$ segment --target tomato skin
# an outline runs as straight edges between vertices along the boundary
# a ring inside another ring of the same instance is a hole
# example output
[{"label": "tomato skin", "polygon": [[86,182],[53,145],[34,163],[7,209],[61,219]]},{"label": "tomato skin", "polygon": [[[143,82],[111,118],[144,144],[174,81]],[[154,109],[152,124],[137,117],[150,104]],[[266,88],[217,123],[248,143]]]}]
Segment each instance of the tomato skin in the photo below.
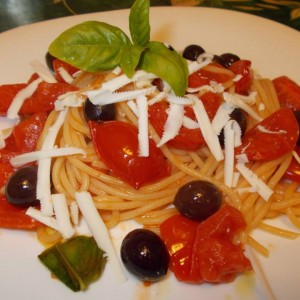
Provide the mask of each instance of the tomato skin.
[{"label": "tomato skin", "polygon": [[228,282],[233,280],[238,273],[251,270],[251,263],[245,256],[241,247],[232,243],[233,236],[247,226],[240,211],[228,205],[224,205],[221,209],[201,223],[189,220],[180,215],[176,215],[163,222],[160,227],[161,236],[165,243],[170,255],[170,267],[178,280],[191,283],[212,282]]},{"label": "tomato skin", "polygon": [[[233,79],[234,75],[230,76],[228,72],[224,73],[220,72],[220,73],[209,71],[204,67],[201,69],[191,74],[188,79],[188,86],[191,88],[196,88],[205,85],[209,85],[211,81],[214,81],[218,83],[223,83],[232,79]],[[213,63],[215,64],[210,64],[210,66],[212,65],[218,68],[222,71],[223,70],[227,70],[226,68],[218,64]]]},{"label": "tomato skin", "polygon": [[[242,141],[242,145],[236,148],[236,154],[245,153],[250,161],[266,161],[273,160],[293,150],[297,142],[299,134],[299,128],[298,123],[291,109],[287,108],[281,108],[257,124],[245,134]],[[265,129],[276,132],[281,130],[285,133],[279,134],[265,133],[258,129],[258,125],[263,126]]]},{"label": "tomato skin", "polygon": [[170,174],[170,167],[163,155],[161,151],[156,145],[152,139],[149,139],[149,157],[140,157],[138,154],[138,129],[133,125],[119,121],[97,122],[90,121],[89,124],[90,129],[94,146],[98,155],[106,165],[115,175],[128,183],[132,186],[137,189],[141,186],[167,176]]},{"label": "tomato skin", "polygon": [[36,228],[41,225],[39,222],[33,219],[27,215],[25,214],[27,209],[28,208],[22,208],[14,206],[7,202],[6,198],[2,195],[0,195],[0,228],[21,229],[32,230]]},{"label": "tomato skin", "polygon": [[279,101],[282,107],[286,107],[290,108],[294,110],[300,110],[300,86],[295,82],[286,76],[281,76],[274,79],[273,82]]},{"label": "tomato skin", "polygon": [[67,73],[71,75],[71,76],[79,70],[79,69],[63,61],[58,59],[54,59],[53,62],[53,66],[55,74],[55,77],[58,82],[65,82],[65,81],[62,77],[59,72],[59,68],[64,68],[67,72]]},{"label": "tomato skin", "polygon": [[251,67],[251,61],[247,60],[240,60],[235,62],[228,68],[236,75],[242,75],[241,79],[235,82],[235,92],[239,94],[246,95],[248,94],[252,83],[253,77],[253,73]]},{"label": "tomato skin", "polygon": [[[46,112],[50,111],[54,109],[54,103],[60,95],[72,91],[78,90],[78,88],[70,84],[61,82],[55,83],[51,83],[41,82],[36,90],[31,97],[27,98],[23,104],[20,110],[20,114],[29,114],[41,112]],[[0,113],[6,113],[12,101],[18,92],[25,88],[28,84],[9,84],[0,86]]]},{"label": "tomato skin", "polygon": [[32,115],[28,118],[20,122],[13,130],[13,134],[18,151],[23,152],[30,152],[35,150],[37,142],[39,138],[45,124],[47,117],[47,113],[37,113]]},{"label": "tomato skin", "polygon": [[[193,151],[199,149],[199,147],[205,144],[203,136],[199,128],[195,129],[189,129],[183,126],[180,130],[178,135],[171,140],[167,142],[168,145],[175,148],[184,150]],[[159,102],[150,106],[148,111],[150,123],[151,123],[160,137],[162,137],[164,130],[164,126],[168,116],[166,112],[169,106],[169,104],[165,102]],[[218,95],[212,92],[208,92],[201,96],[201,100],[210,119],[212,120],[222,102],[222,98]],[[185,115],[190,118],[195,120],[195,116],[193,110],[189,107],[185,107]]]}]

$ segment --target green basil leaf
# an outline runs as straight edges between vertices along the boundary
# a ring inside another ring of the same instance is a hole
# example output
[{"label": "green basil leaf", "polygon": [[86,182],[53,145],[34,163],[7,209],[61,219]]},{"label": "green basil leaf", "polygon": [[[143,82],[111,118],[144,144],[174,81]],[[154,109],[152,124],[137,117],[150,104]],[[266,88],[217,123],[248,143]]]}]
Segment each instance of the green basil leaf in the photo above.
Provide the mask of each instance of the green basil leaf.
[{"label": "green basil leaf", "polygon": [[77,236],[64,242],[58,243],[47,249],[38,256],[42,263],[59,279],[67,286],[74,291],[86,290],[87,286],[98,279],[101,275],[106,264],[106,258],[104,257],[104,253],[97,245],[95,241],[92,237],[82,236]]},{"label": "green basil leaf", "polygon": [[142,46],[146,46],[148,43],[150,39],[150,34],[149,13],[150,1],[148,0],[136,0],[132,7],[131,8],[129,18],[129,27],[131,35],[132,40],[134,44]]},{"label": "green basil leaf", "polygon": [[134,45],[133,45],[131,46],[127,46],[124,50],[120,66],[125,74],[130,78],[133,76],[137,66],[140,60],[141,54],[144,50],[146,48]]},{"label": "green basil leaf", "polygon": [[153,73],[159,77],[167,82],[172,88],[176,95],[181,96],[185,94],[187,88],[188,82],[188,69],[186,60],[179,54],[175,51],[173,51],[166,47],[163,43],[157,42],[149,42],[147,50],[143,52],[139,66],[142,69],[148,72]]},{"label": "green basil leaf", "polygon": [[131,45],[131,42],[128,36],[119,28],[103,22],[92,21],[88,21],[72,27],[61,34],[50,44],[49,49],[50,54],[80,69],[92,72],[110,70],[120,65],[122,59],[125,46]]}]

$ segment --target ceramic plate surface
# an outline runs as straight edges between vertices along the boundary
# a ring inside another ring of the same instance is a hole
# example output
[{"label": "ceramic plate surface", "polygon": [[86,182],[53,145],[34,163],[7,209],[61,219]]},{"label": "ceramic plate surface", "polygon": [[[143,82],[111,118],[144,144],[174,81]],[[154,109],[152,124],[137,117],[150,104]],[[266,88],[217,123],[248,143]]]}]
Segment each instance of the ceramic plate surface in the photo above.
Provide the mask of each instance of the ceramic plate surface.
[{"label": "ceramic plate surface", "polygon": [[[1,272],[0,289],[0,298],[8,300],[19,299],[43,300],[64,299],[115,299],[168,300],[219,299],[231,300],[238,299],[267,299],[268,295],[261,283],[260,277],[250,274],[239,276],[232,284],[209,285],[211,284],[191,285],[179,283],[170,274],[167,279],[147,287],[130,276],[126,283],[120,285],[114,277],[109,264],[107,266],[101,280],[92,284],[86,292],[74,293],[56,280],[50,277],[50,273],[38,262],[37,255],[44,249],[37,241],[34,233],[9,230],[0,230],[0,268]],[[150,10],[151,39],[168,43],[177,49],[183,49],[187,44],[198,43],[209,52],[217,54],[232,52],[253,62],[253,66],[263,76],[272,78],[285,74],[300,83],[300,32],[278,23],[250,15],[231,11],[207,8],[159,7]],[[61,32],[71,26],[87,20],[97,20],[106,22],[119,27],[128,33],[128,21],[129,9],[70,17],[28,25],[0,34],[0,84],[25,82],[32,72],[30,62],[35,59],[43,62],[48,45]],[[300,298],[299,284],[300,280],[300,240],[288,240],[255,231],[255,235],[270,251],[270,258],[265,258],[257,254],[258,261],[276,299],[295,300]],[[136,226],[131,223],[124,223],[112,231],[113,241],[118,249],[125,234]],[[271,222],[289,229],[294,229],[285,218]]]}]

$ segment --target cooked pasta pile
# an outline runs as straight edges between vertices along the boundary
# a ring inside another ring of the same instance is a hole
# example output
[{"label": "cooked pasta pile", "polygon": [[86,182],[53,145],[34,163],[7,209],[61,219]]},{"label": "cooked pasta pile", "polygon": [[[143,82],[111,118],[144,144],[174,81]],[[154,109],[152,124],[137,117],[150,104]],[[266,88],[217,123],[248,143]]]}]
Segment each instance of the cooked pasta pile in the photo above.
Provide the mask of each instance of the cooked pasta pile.
[{"label": "cooked pasta pile", "polygon": [[[252,238],[251,233],[254,229],[259,228],[275,234],[290,238],[294,238],[299,234],[267,225],[264,221],[269,218],[274,218],[284,213],[296,227],[300,228],[300,222],[297,218],[300,214],[300,194],[297,190],[298,184],[285,182],[282,178],[292,159],[292,152],[272,161],[247,163],[247,166],[274,191],[269,201],[262,199],[258,194],[246,190],[242,193],[237,192],[237,188],[244,188],[249,187],[249,183],[240,175],[235,189],[229,188],[223,183],[224,171],[224,161],[218,162],[205,145],[197,151],[187,151],[175,149],[164,145],[160,148],[171,165],[171,175],[157,182],[135,189],[110,174],[105,165],[99,158],[93,146],[88,125],[84,117],[82,108],[69,108],[66,120],[61,130],[57,144],[61,146],[71,146],[83,148],[88,154],[84,157],[80,155],[66,156],[53,160],[52,173],[52,179],[54,188],[57,193],[64,193],[70,202],[74,199],[76,191],[88,191],[92,193],[94,202],[101,215],[109,228],[116,226],[120,221],[133,219],[145,226],[157,231],[159,224],[172,215],[179,212],[171,205],[178,188],[186,182],[197,179],[209,181],[215,184],[223,193],[223,201],[239,209],[243,214],[247,223],[247,227],[240,237],[241,241],[250,245],[265,255],[269,254],[267,248]],[[256,101],[252,107],[258,115],[264,118],[280,108],[272,80],[258,78],[253,80],[252,90],[257,92]],[[137,125],[137,118],[125,101],[116,105],[117,119]],[[91,76],[87,74],[82,74],[74,82],[81,87],[86,85],[99,86],[103,80],[108,80],[112,75]],[[42,144],[43,138],[55,120],[58,112],[52,111],[49,116],[38,146]],[[149,134],[157,144],[161,139],[149,123]],[[233,81],[223,83],[228,90],[233,92]],[[248,129],[258,122],[249,116]],[[265,109],[259,109],[263,105]]]}]

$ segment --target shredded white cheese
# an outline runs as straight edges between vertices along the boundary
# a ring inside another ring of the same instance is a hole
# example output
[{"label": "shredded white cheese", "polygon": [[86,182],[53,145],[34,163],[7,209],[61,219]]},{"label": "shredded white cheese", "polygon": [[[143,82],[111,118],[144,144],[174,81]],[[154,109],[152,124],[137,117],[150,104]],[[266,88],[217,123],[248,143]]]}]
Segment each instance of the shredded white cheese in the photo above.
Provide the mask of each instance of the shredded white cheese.
[{"label": "shredded white cheese", "polygon": [[200,128],[207,145],[213,155],[217,161],[220,161],[224,159],[224,157],[220,143],[217,134],[216,134],[210,121],[202,101],[195,96],[193,97],[194,101],[193,109]]},{"label": "shredded white cheese", "polygon": [[51,73],[47,67],[39,62],[38,60],[35,60],[31,62],[31,65],[36,73],[38,74],[40,78],[42,78],[45,82],[50,83],[56,83],[57,81],[53,75]]},{"label": "shredded white cheese", "polygon": [[65,239],[71,238],[75,233],[75,230],[72,225],[70,220],[70,216],[67,202],[66,198],[64,194],[52,194],[52,200],[54,208],[55,216],[56,218],[59,231]]},{"label": "shredded white cheese", "polygon": [[288,132],[285,130],[272,131],[261,125],[259,125],[258,124],[257,129],[260,131],[264,133],[271,134],[285,134]]},{"label": "shredded white cheese", "polygon": [[45,225],[57,231],[59,231],[59,227],[56,219],[52,216],[46,216],[39,210],[35,208],[31,207],[29,207],[26,212],[26,216],[27,215]]},{"label": "shredded white cheese", "polygon": [[99,248],[104,250],[108,256],[109,262],[112,266],[116,276],[121,283],[127,280],[127,279],[112,242],[108,231],[94,204],[91,194],[88,192],[76,192],[75,197],[82,215],[88,226]]},{"label": "shredded white cheese", "polygon": [[[50,172],[51,174],[51,158],[39,159],[38,164],[37,189],[37,199],[39,199],[41,204],[41,211],[44,215],[49,216],[53,214],[53,207],[51,199]],[[67,113],[67,109],[60,111],[58,116],[55,122],[49,129],[42,146],[40,150],[46,150],[53,149],[57,135],[65,119]]]},{"label": "shredded white cheese", "polygon": [[245,97],[242,96],[237,94],[232,94],[225,92],[223,94],[224,100],[228,103],[233,105],[239,107],[245,111],[250,115],[256,120],[259,122],[262,121],[262,117],[261,117],[244,101]]},{"label": "shredded white cheese", "polygon": [[137,98],[138,118],[138,131],[139,151],[139,156],[144,157],[148,157],[149,155],[149,146],[148,125],[148,110],[147,97],[143,95],[142,95]]},{"label": "shredded white cheese", "polygon": [[59,111],[64,109],[68,107],[81,107],[85,101],[85,99],[80,95],[76,92],[69,92],[59,96],[57,100],[56,100],[54,104],[55,106],[55,110]]},{"label": "shredded white cheese", "polygon": [[161,139],[157,146],[160,147],[172,139],[178,134],[183,123],[184,109],[183,105],[170,103],[170,107],[168,111],[168,117],[164,126],[164,131]]},{"label": "shredded white cheese", "polygon": [[68,83],[72,83],[73,79],[73,77],[69,74],[65,68],[61,67],[60,68],[59,66],[58,71],[60,75],[63,79],[64,81]]},{"label": "shredded white cheese", "polygon": [[124,92],[112,92],[108,90],[102,92],[94,97],[90,97],[88,91],[87,94],[91,102],[95,105],[103,105],[115,103],[120,102],[127,100],[132,100],[142,95],[147,95],[153,92],[156,88],[157,87],[152,87],[143,89]]},{"label": "shredded white cheese", "polygon": [[63,148],[56,148],[38,151],[29,152],[21,154],[11,158],[10,161],[11,165],[15,167],[19,167],[28,163],[39,160],[47,158],[51,158],[56,157],[71,155],[79,154],[86,155],[86,153],[83,149],[74,147],[65,147]]},{"label": "shredded white cheese", "polygon": [[241,163],[237,163],[236,166],[237,169],[241,174],[248,182],[257,192],[264,200],[268,201],[272,194],[273,194],[273,190],[269,188],[269,187],[265,182],[258,178],[258,176],[248,168],[247,168],[245,164]]},{"label": "shredded white cheese", "polygon": [[38,85],[43,81],[41,80],[43,79],[39,78],[33,81],[23,89],[18,92],[12,101],[11,105],[10,106],[7,111],[7,118],[14,119],[18,119],[19,117],[18,113],[24,102],[28,97],[32,96],[38,87]]},{"label": "shredded white cheese", "polygon": [[226,123],[230,120],[230,115],[233,111],[236,108],[232,105],[227,103],[222,103],[219,107],[212,121],[212,125],[214,130],[217,135],[219,135],[221,131],[224,127]]}]

